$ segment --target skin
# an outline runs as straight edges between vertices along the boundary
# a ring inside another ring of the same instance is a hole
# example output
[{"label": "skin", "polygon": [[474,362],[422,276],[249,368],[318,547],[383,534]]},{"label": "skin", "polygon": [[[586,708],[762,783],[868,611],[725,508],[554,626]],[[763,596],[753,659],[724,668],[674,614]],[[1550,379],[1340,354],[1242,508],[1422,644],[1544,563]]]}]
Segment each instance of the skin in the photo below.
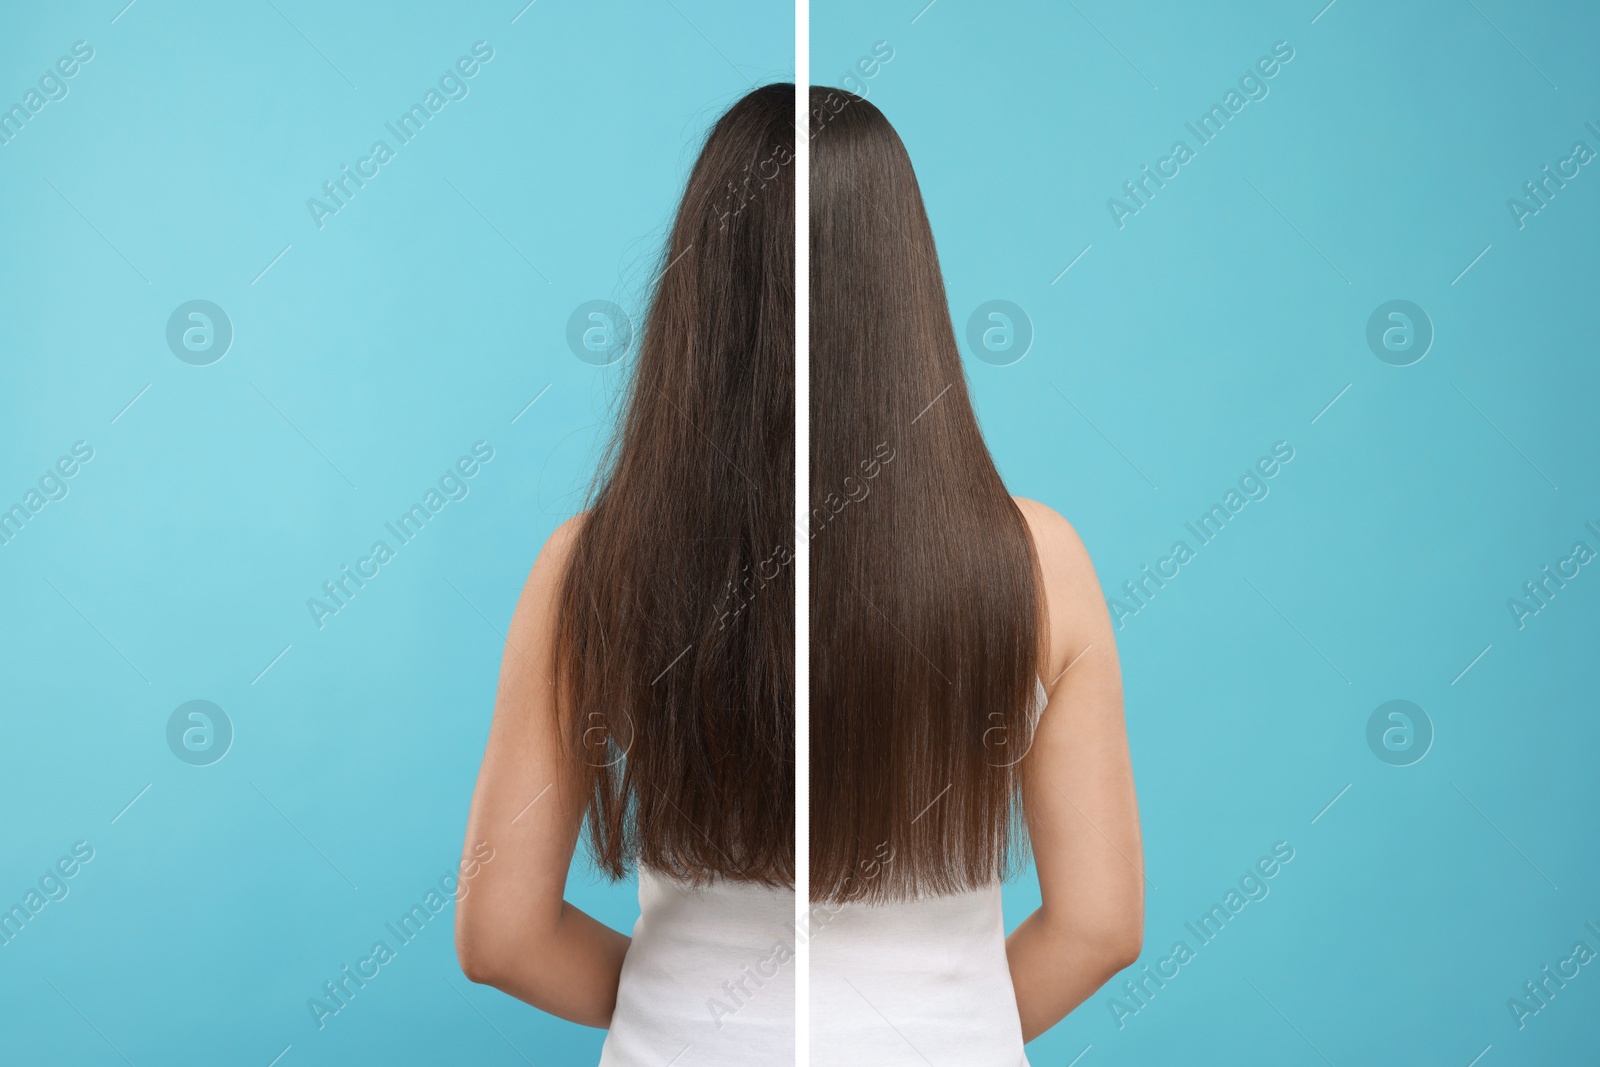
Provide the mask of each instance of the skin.
[{"label": "skin", "polygon": [[1040,888],[1041,904],[1007,939],[1007,955],[1025,1043],[1044,1033],[1139,956],[1142,943],[1144,875],[1138,811],[1123,713],[1121,679],[1112,627],[1097,578],[1085,547],[1070,524],[1047,505],[1016,497],[1036,545],[1042,572],[1050,635],[1047,661],[1039,672],[1050,698],[1022,768],[1022,797]]},{"label": "skin", "polygon": [[[563,752],[553,686],[553,640],[558,594],[580,516],[563,524],[549,538],[531,570],[509,628],[493,718],[468,821],[463,863],[476,859],[477,873],[463,884],[456,915],[456,946],[463,973],[473,982],[490,985],[557,1017],[597,1028],[609,1027],[629,939],[564,901],[564,888],[580,832],[585,798],[572,755]],[[495,850],[489,863],[473,850],[483,841]]]},{"label": "skin", "polygon": [[[1067,521],[1044,504],[1017,498],[1040,555],[1051,643],[1041,671],[1050,699],[1022,768],[1022,793],[1043,903],[1006,939],[1007,955],[1025,1042],[1048,1030],[1140,955],[1143,919],[1143,858],[1115,641],[1096,575],[1083,544]],[[523,590],[509,630],[491,730],[469,817],[463,871],[478,870],[463,886],[457,909],[456,940],[461,969],[474,982],[490,985],[560,1018],[600,1028],[609,1026],[629,938],[564,902],[563,892],[579,835],[585,798],[569,755],[563,755],[551,683],[556,600],[579,517],[558,528],[540,553]],[[493,860],[483,863],[480,842],[493,848]]]}]

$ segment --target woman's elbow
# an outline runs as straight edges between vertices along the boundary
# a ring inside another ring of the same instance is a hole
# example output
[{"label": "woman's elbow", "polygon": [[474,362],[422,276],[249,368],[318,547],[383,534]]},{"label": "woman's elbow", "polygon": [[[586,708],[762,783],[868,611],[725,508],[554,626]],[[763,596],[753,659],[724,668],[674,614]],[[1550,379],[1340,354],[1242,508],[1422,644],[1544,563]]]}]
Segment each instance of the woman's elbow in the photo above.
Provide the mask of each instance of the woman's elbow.
[{"label": "woman's elbow", "polygon": [[1102,984],[1138,961],[1143,948],[1143,921],[1142,908],[1136,908],[1117,914],[1101,914],[1092,918],[1079,916],[1076,921],[1057,925],[1053,915],[1041,909],[1042,934],[1060,956],[1076,960],[1087,976],[1098,978],[1098,984]]},{"label": "woman's elbow", "polygon": [[1142,951],[1143,941],[1142,916],[1131,916],[1102,924],[1092,932],[1081,938],[1082,949],[1103,983],[1137,962]]},{"label": "woman's elbow", "polygon": [[459,905],[455,927],[455,940],[458,963],[463,975],[476,984],[499,987],[504,973],[504,949],[500,938],[487,928],[480,917]]},{"label": "woman's elbow", "polygon": [[547,957],[555,938],[555,926],[531,922],[526,918],[523,901],[496,899],[484,895],[481,888],[474,891],[472,903],[458,902],[455,927],[455,940],[458,963],[463,975],[475,983],[512,992],[512,987],[523,988],[531,976],[530,963]]},{"label": "woman's elbow", "polygon": [[1104,953],[1113,974],[1133,965],[1139,958],[1143,948],[1144,916],[1142,894],[1136,893],[1127,906],[1119,908],[1110,916],[1102,929],[1100,939]]},{"label": "woman's elbow", "polygon": [[467,940],[458,929],[456,943],[458,964],[463,975],[473,983],[492,986],[496,985],[497,970],[492,962],[492,956],[479,945]]},{"label": "woman's elbow", "polygon": [[1142,922],[1128,925],[1108,940],[1105,950],[1109,968],[1109,974],[1113,975],[1133,965],[1139,958],[1142,951],[1143,935]]}]

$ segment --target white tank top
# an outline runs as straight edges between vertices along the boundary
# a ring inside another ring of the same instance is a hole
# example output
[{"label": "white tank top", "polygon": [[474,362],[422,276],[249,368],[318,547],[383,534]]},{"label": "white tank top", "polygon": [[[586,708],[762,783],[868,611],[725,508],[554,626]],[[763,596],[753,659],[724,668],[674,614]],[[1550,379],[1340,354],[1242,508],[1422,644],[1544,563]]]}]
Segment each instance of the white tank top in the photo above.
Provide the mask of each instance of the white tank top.
[{"label": "white tank top", "polygon": [[600,1067],[750,1067],[793,1064],[795,1056],[795,891],[726,881],[695,889],[650,868],[639,868],[640,913],[622,969],[615,1012],[601,1054]]},{"label": "white tank top", "polygon": [[[996,883],[973,891],[886,904],[826,905],[812,912],[818,927],[811,938],[810,1028],[812,1063],[817,1067],[926,1067],[930,1062],[967,1067],[1027,1067],[1018,1010],[1006,955],[1000,884]],[[1035,682],[1034,724],[1049,698],[1041,682]]]},{"label": "white tank top", "polygon": [[[811,911],[811,1063],[819,1067],[926,1067],[928,1061],[974,1067],[1028,1067],[1005,949],[999,883],[970,892],[889,904],[816,905]],[[599,1067],[765,1067],[795,1062],[795,892],[727,881],[694,889],[647,867],[639,870],[640,915],[624,960],[615,1009]],[[1036,687],[1035,721],[1048,699],[1041,681]]]}]

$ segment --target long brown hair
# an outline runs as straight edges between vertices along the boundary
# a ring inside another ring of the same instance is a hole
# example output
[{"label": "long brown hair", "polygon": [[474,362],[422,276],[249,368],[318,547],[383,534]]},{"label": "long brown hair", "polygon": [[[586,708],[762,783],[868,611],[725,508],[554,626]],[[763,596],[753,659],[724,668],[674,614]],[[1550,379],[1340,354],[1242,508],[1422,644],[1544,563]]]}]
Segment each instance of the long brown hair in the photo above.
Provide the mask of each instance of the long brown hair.
[{"label": "long brown hair", "polygon": [[560,599],[555,684],[588,793],[588,838],[596,865],[615,879],[637,862],[700,884],[715,877],[777,885],[794,884],[794,588],[792,567],[794,469],[794,86],[772,83],[744,96],[714,125],[692,170],[663,254],[618,428],[576,538]]},{"label": "long brown hair", "polygon": [[810,293],[811,558],[810,875],[814,900],[880,900],[959,892],[1006,876],[1020,840],[1018,763],[1031,740],[1030,707],[1045,637],[1034,543],[990,456],[970,402],[932,234],[911,162],[897,134],[875,106],[845,91],[811,88]]}]

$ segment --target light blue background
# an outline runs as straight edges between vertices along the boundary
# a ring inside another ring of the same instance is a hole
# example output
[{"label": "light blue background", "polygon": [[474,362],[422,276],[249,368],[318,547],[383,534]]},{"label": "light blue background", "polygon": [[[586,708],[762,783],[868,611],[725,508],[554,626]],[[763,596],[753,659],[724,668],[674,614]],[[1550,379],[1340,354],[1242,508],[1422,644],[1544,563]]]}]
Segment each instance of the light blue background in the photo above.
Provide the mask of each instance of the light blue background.
[{"label": "light blue background", "polygon": [[[1519,1032],[1505,1002],[1582,939],[1600,951],[1600,878],[1595,641],[1600,628],[1600,571],[1592,564],[1519,632],[1505,602],[1580,539],[1600,550],[1600,480],[1596,474],[1595,241],[1600,215],[1600,163],[1591,163],[1519,232],[1505,202],[1580,139],[1600,150],[1599,18],[1579,5],[1495,0],[1377,5],[1348,0],[1284,4],[991,4],[814,2],[812,81],[834,85],[881,40],[896,54],[865,86],[906,140],[928,204],[959,334],[979,303],[1006,298],[1025,308],[1037,333],[1031,352],[1012,367],[966,362],[982,424],[1012,491],[1050,503],[1078,527],[1109,594],[1162,556],[1278,440],[1294,446],[1294,461],[1118,633],[1149,875],[1145,963],[1160,960],[1181,937],[1197,955],[1119,1031],[1104,991],[1028,1050],[1034,1065],[1190,1063],[1469,1065],[1538,1064],[1594,1062],[1600,1031],[1600,962],[1591,963]],[[1119,231],[1105,203],[1184,131],[1280,39],[1296,55],[1208,146]],[[1421,304],[1438,331],[1430,354],[1408,368],[1380,363],[1363,340],[1369,313],[1394,297]],[[1370,712],[1394,697],[1420,704],[1437,729],[1431,752],[1409,768],[1380,763],[1364,740]],[[1206,947],[1184,930],[1279,840],[1296,856]],[[1027,876],[1006,893],[1011,925],[1038,903]]]},{"label": "light blue background", "polygon": [[[571,1063],[594,1062],[603,1034],[550,1018],[459,975],[447,910],[318,1032],[305,1002],[369,947],[455,863],[492,704],[503,631],[530,563],[551,529],[575,509],[612,407],[619,372],[578,361],[564,341],[568,314],[587,299],[611,299],[636,313],[684,180],[709,123],[754,83],[793,79],[793,17],[786,7],[693,0],[653,3],[499,3],[315,5],[293,0],[227,5],[116,0],[9,11],[0,38],[0,102],[9,107],[78,39],[95,55],[0,154],[0,506],[10,506],[78,439],[95,455],[0,554],[6,774],[0,776],[0,903],[9,907],[79,839],[96,855],[0,954],[0,1063],[180,1063]],[[320,631],[305,602],[376,539],[480,439],[495,458]],[[163,735],[172,709],[196,697],[220,704],[237,730],[230,753],[208,768],[176,760]],[[210,367],[181,363],[164,341],[168,314],[195,297],[221,304],[236,330],[230,352]],[[495,57],[403,148],[383,130],[480,39]],[[320,232],[304,203],[382,136],[397,154]],[[637,913],[633,885],[605,886],[577,872],[569,897],[625,931]]]}]

